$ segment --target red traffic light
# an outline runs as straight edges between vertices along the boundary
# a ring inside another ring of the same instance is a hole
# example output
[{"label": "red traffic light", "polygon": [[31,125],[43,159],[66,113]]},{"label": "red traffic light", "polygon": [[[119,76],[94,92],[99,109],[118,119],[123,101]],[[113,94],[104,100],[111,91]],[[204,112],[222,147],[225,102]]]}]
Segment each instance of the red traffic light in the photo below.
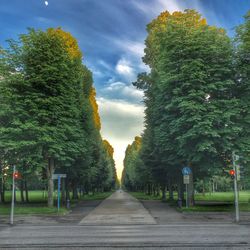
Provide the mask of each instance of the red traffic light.
[{"label": "red traffic light", "polygon": [[21,178],[21,174],[17,171],[13,173],[13,175],[14,179],[20,179]]},{"label": "red traffic light", "polygon": [[235,176],[235,169],[234,171],[233,169],[229,171],[229,173],[231,176]]}]

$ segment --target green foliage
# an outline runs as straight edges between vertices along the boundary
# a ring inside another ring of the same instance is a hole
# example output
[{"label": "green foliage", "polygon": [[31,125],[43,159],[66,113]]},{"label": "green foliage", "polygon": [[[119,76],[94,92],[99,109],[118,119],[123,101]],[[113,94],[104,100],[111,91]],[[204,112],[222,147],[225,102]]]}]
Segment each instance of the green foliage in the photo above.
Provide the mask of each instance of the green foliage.
[{"label": "green foliage", "polygon": [[140,157],[141,143],[142,143],[141,139],[142,138],[137,136],[132,144],[127,147],[125,154],[124,163],[124,167],[122,175],[122,184],[126,189],[131,190],[141,190],[144,184],[146,179],[147,179],[148,183],[150,183],[150,179],[146,178],[148,177],[147,172],[143,163]]},{"label": "green foliage", "polygon": [[[115,188],[117,179],[114,165],[113,156],[109,154],[104,145],[100,133],[100,124],[97,104],[95,98],[95,91],[93,86],[92,73],[82,63],[82,54],[75,39],[70,34],[60,29],[51,28],[45,31],[30,29],[27,34],[21,35],[18,42],[10,41],[8,50],[0,49],[0,144],[1,166],[5,164],[11,166],[15,164],[25,180],[31,175],[41,175],[41,180],[48,179],[48,189],[52,190],[51,177],[54,172],[67,174],[67,189],[73,189],[75,194],[78,187],[83,188],[87,191]],[[52,191],[48,198],[52,201]]]},{"label": "green foliage", "polygon": [[[138,75],[138,80],[133,84],[138,88],[143,90],[145,94],[145,130],[142,136],[142,143],[139,154],[126,166],[128,152],[125,158],[125,171],[123,181],[125,185],[130,186],[130,182],[134,184],[137,177],[146,188],[148,182],[160,184],[164,192],[166,185],[170,191],[178,188],[181,197],[183,187],[181,170],[186,164],[192,168],[195,180],[203,180],[205,176],[210,177],[223,174],[223,169],[231,164],[233,151],[243,156],[241,164],[247,165],[249,154],[249,92],[249,26],[249,12],[246,18],[246,23],[239,27],[237,31],[237,42],[235,51],[232,42],[223,29],[208,25],[198,12],[191,10],[185,10],[184,12],[162,13],[147,26],[148,35],[145,42],[146,47],[143,60],[150,68],[150,73],[143,73]],[[138,161],[143,173],[135,174]],[[235,60],[233,55],[237,55]]]},{"label": "green foliage", "polygon": [[236,77],[237,86],[236,93],[237,96],[240,100],[240,115],[238,118],[238,122],[242,128],[239,138],[237,141],[239,149],[238,153],[242,156],[240,163],[248,177],[248,182],[250,179],[250,133],[249,129],[250,125],[250,112],[249,108],[250,104],[250,46],[250,10],[245,17],[245,23],[236,28],[235,50],[236,50],[235,56],[236,72],[237,72]]}]

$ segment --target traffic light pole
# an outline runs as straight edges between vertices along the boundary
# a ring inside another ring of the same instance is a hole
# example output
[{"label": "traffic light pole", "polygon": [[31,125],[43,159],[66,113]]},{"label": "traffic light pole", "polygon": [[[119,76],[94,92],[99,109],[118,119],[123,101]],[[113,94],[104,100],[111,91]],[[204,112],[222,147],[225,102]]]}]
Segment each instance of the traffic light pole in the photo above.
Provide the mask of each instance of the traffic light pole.
[{"label": "traffic light pole", "polygon": [[10,224],[13,225],[14,217],[14,205],[15,189],[15,176],[16,168],[14,164],[13,168],[12,183],[12,194],[11,209],[10,220]]},{"label": "traffic light pole", "polygon": [[234,181],[234,188],[235,204],[235,221],[238,222],[239,222],[240,217],[239,212],[239,198],[238,187],[237,183],[238,177],[238,173],[237,168],[235,162],[235,154],[233,151],[233,167],[235,172]]}]

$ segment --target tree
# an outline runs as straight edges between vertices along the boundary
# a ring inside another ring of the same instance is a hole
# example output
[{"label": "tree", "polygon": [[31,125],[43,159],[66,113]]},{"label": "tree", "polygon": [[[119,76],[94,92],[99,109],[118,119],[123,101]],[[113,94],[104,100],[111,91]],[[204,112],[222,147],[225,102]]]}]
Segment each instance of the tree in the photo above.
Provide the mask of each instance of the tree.
[{"label": "tree", "polygon": [[[9,49],[0,51],[0,119],[0,137],[1,167],[8,159],[8,164],[17,165],[25,178],[37,172],[48,181],[48,206],[53,206],[53,181],[52,176],[54,172],[61,173],[67,173],[66,186],[66,193],[68,199],[70,187],[73,192],[73,198],[78,198],[78,188],[92,191],[113,188],[117,180],[113,157],[109,152],[111,147],[107,141],[103,142],[100,132],[101,127],[93,84],[92,73],[82,63],[82,54],[78,46],[76,39],[72,37],[70,33],[64,31],[59,28],[50,28],[45,31],[30,29],[28,34],[21,35],[18,42],[9,41]],[[21,192],[23,199],[23,182],[21,182]]]},{"label": "tree", "polygon": [[[172,14],[164,12],[147,26],[148,36],[145,42],[146,46],[144,61],[151,69],[150,75],[140,74],[135,86],[144,88],[146,109],[146,127],[145,134],[148,145],[141,148],[148,148],[146,155],[145,163],[151,171],[154,179],[161,183],[163,192],[167,183],[170,192],[172,198],[172,188],[174,184],[182,182],[180,169],[187,164],[192,167],[195,176],[209,174],[209,168],[222,167],[230,155],[235,146],[235,141],[241,129],[234,121],[238,113],[238,100],[233,94],[234,87],[232,58],[233,54],[232,45],[224,30],[207,25],[205,20],[195,10],[186,10],[182,12],[176,12]],[[191,180],[189,203],[193,205],[193,186]]]},{"label": "tree", "polygon": [[238,26],[236,30],[235,49],[235,54],[236,62],[235,60],[236,68],[236,80],[237,84],[236,95],[240,102],[240,108],[239,112],[240,116],[238,117],[237,122],[242,129],[240,134],[237,140],[238,150],[238,154],[242,156],[240,164],[243,168],[241,170],[243,175],[243,170],[246,175],[250,176],[250,170],[249,166],[250,158],[250,134],[249,130],[250,124],[250,113],[249,109],[250,103],[250,10],[245,17],[245,21],[242,25]]}]

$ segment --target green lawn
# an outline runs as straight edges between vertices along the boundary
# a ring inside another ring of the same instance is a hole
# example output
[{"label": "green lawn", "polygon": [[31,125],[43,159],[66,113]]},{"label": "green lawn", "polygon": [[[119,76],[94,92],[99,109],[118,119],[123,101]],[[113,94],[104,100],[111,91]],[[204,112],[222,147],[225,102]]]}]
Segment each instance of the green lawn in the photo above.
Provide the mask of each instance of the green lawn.
[{"label": "green lawn", "polygon": [[[54,214],[58,214],[57,208],[56,207],[50,208],[46,207],[43,203],[41,204],[37,204],[36,202],[36,205],[30,204],[16,204],[15,206],[14,213],[20,215],[38,215],[45,214],[49,215]],[[10,214],[10,204],[6,204],[2,205],[1,203],[0,210],[0,214],[2,215],[6,215]],[[61,215],[66,213],[69,211],[65,208],[60,208],[59,214]]]},{"label": "green lawn", "polygon": [[[37,190],[39,191],[29,191],[29,200],[30,202],[26,204],[21,204],[20,192],[16,192],[17,201],[15,205],[15,214],[23,215],[46,214],[50,215],[53,214],[58,214],[57,209],[56,207],[50,208],[47,207],[47,193],[42,191]],[[91,193],[87,195],[81,196],[79,200],[102,200],[106,198],[112,194],[112,192],[104,192],[102,193],[95,193],[93,194]],[[6,191],[6,193],[5,198],[6,202],[7,203],[3,204],[0,203],[0,215],[6,215],[10,214],[11,191]],[[65,208],[61,206],[59,214],[64,214],[68,212],[69,211]],[[77,202],[78,201],[72,201],[71,203],[71,207],[75,206]],[[54,196],[55,200],[55,204],[56,202],[56,195]]]},{"label": "green lawn", "polygon": [[[201,205],[195,205],[194,207],[186,208],[184,207],[180,209],[178,209],[179,211],[194,212],[233,212],[235,209],[233,202],[232,204],[211,205],[207,204]],[[241,203],[239,204],[240,208],[240,211],[243,212],[250,212],[250,203]]]},{"label": "green lawn", "polygon": [[[39,190],[35,190],[37,191],[30,191],[28,192],[29,200],[31,203],[35,203],[37,202],[39,203],[46,202],[47,198],[47,192],[46,192]],[[12,195],[11,191],[6,191],[5,194],[5,200],[6,202],[10,202],[11,200],[11,195]],[[17,202],[21,202],[20,192],[18,191],[16,191],[16,194]]]},{"label": "green lawn", "polygon": [[[204,212],[227,212],[234,211],[234,193],[232,192],[214,192],[216,193],[196,194],[195,195],[195,200],[198,204],[193,207],[189,208],[182,207],[182,209],[177,209],[180,211]],[[239,194],[240,211],[250,211],[250,191],[240,191]],[[146,193],[138,192],[130,192],[131,195],[140,200],[161,200],[161,196],[151,196],[144,194]],[[175,191],[174,196],[174,200],[176,200],[169,205],[173,206],[176,206],[177,197],[177,193]],[[185,202],[184,200],[183,206],[185,206]],[[169,198],[167,193],[167,199]],[[199,202],[203,202],[200,205]],[[220,201],[220,204],[216,203]]]},{"label": "green lawn", "polygon": [[[233,202],[234,200],[234,193],[232,192],[216,192],[214,193],[206,193],[205,195],[201,194],[196,194],[195,196],[195,200],[198,201],[216,201]],[[239,194],[239,201],[242,202],[250,202],[250,191],[240,191]]]},{"label": "green lawn", "polygon": [[[234,200],[234,193],[232,192],[217,192],[213,193],[205,193],[205,195],[201,194],[202,193],[195,194],[195,200],[198,201],[212,201],[217,202],[215,201],[228,202],[233,202]],[[138,199],[143,200],[160,200],[161,198],[161,196],[151,196],[141,192],[131,192],[129,193]],[[239,194],[239,201],[242,202],[250,202],[250,191],[240,191]],[[177,192],[174,192],[174,200],[177,200]],[[169,197],[167,192],[167,194],[167,200]]]},{"label": "green lawn", "polygon": [[[32,203],[46,203],[47,199],[47,192],[46,192],[39,190],[35,190],[37,191],[29,191],[29,201]],[[103,193],[97,192],[99,193],[89,193],[88,195],[84,195],[79,198],[82,200],[101,200],[106,198],[112,194],[114,192],[101,192]],[[11,200],[11,191],[6,191],[5,194],[5,198],[6,202],[10,202]],[[21,202],[20,193],[18,190],[16,193],[17,202]],[[54,199],[56,199],[56,194],[54,194]]]}]

